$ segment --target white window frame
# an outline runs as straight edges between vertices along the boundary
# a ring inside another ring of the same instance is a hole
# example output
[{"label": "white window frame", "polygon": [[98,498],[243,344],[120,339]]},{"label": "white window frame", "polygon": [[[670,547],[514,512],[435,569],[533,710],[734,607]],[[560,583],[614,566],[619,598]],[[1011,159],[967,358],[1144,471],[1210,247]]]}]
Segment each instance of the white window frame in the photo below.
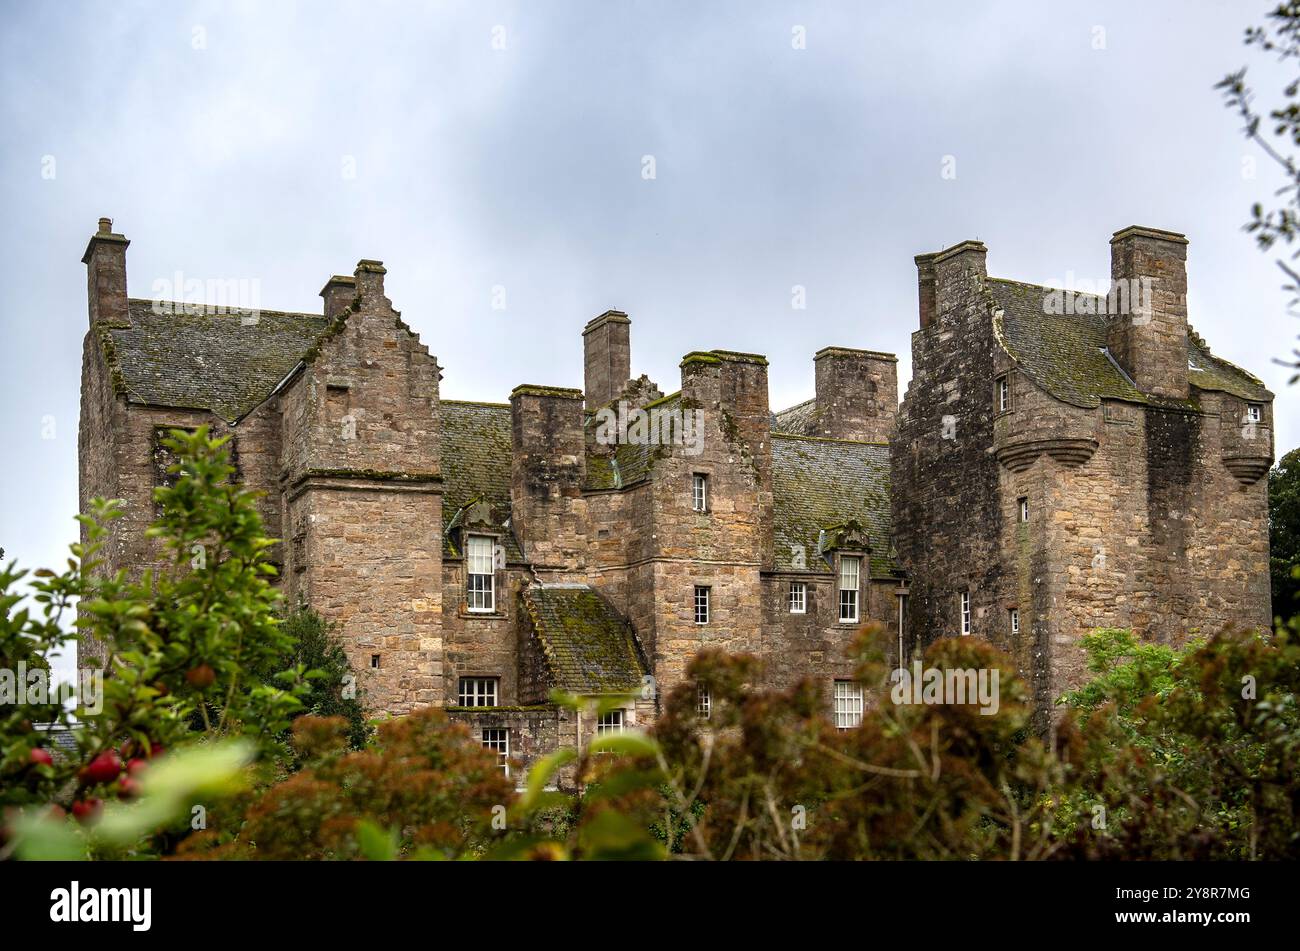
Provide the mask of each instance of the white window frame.
[{"label": "white window frame", "polygon": [[1247,421],[1253,423],[1258,423],[1262,421],[1262,404],[1251,403],[1247,405]]},{"label": "white window frame", "polygon": [[1008,412],[1011,407],[1010,378],[1008,374],[997,378],[997,387],[998,409],[998,413]]},{"label": "white window frame", "polygon": [[707,625],[711,619],[711,588],[706,585],[694,585],[694,617],[696,625]]},{"label": "white window frame", "polygon": [[862,723],[864,708],[862,684],[849,680],[835,680],[833,688],[835,723],[837,729],[846,730],[857,728]]},{"label": "white window frame", "polygon": [[495,613],[495,568],[494,559],[495,541],[491,536],[479,535],[468,535],[466,542],[465,564],[466,578],[466,599],[467,611],[475,613]]},{"label": "white window frame", "polygon": [[510,754],[510,728],[492,728],[484,727],[481,733],[481,742],[485,748],[495,751],[500,759],[500,765],[506,777],[510,776],[509,758]]},{"label": "white window frame", "polygon": [[807,584],[803,582],[791,582],[788,594],[788,609],[790,614],[807,614]]},{"label": "white window frame", "polygon": [[840,556],[839,577],[838,583],[839,591],[839,619],[841,623],[857,623],[860,618],[861,556]]},{"label": "white window frame", "polygon": [[1010,628],[1012,634],[1019,634],[1020,630],[1020,621],[1018,608],[1009,608]]},{"label": "white window frame", "polygon": [[960,618],[961,628],[960,632],[962,636],[967,636],[971,634],[971,614],[970,593],[967,591],[962,591],[959,596]]},{"label": "white window frame", "polygon": [[1029,522],[1029,503],[1027,497],[1022,497],[1018,499],[1018,518],[1020,522]]},{"label": "white window frame", "polygon": [[458,684],[458,705],[464,707],[495,707],[499,705],[499,677],[460,677]]},{"label": "white window frame", "polygon": [[700,720],[710,720],[712,705],[710,690],[704,685],[697,685],[697,715]]},{"label": "white window frame", "polygon": [[692,477],[692,510],[697,513],[706,513],[708,509],[708,475],[703,473],[694,473]]},{"label": "white window frame", "polygon": [[625,726],[625,711],[621,709],[615,709],[599,715],[596,727],[596,736],[601,736],[611,734],[623,734]]}]

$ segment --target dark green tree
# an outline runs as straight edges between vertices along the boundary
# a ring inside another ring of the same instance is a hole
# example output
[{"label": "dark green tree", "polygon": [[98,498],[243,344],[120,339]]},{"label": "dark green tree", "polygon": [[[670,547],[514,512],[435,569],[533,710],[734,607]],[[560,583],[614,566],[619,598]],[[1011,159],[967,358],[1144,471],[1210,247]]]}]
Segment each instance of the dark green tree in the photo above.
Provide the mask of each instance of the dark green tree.
[{"label": "dark green tree", "polygon": [[1271,557],[1272,612],[1275,617],[1288,618],[1299,608],[1296,597],[1300,590],[1300,579],[1295,575],[1300,568],[1300,449],[1295,449],[1283,456],[1270,472],[1268,489]]},{"label": "dark green tree", "polygon": [[350,664],[334,626],[310,609],[303,607],[289,615],[281,626],[281,630],[296,643],[293,650],[295,662],[308,670],[319,671],[324,675],[311,681],[311,692],[305,699],[303,712],[319,717],[339,717],[347,722],[346,734],[350,748],[360,749],[365,746],[370,733],[356,676]]}]

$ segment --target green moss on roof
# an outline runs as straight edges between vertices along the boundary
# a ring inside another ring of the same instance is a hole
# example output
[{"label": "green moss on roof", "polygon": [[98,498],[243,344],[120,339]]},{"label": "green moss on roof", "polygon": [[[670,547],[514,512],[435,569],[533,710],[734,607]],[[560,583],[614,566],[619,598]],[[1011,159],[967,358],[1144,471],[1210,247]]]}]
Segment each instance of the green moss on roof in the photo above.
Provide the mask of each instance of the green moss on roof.
[{"label": "green moss on roof", "polygon": [[582,390],[567,388],[527,384],[521,384],[513,389],[511,393],[512,398],[517,395],[525,395],[549,397],[556,397],[570,399],[583,399]]},{"label": "green moss on roof", "polygon": [[491,529],[500,534],[510,561],[521,562],[525,559],[507,523],[510,514],[511,444],[511,411],[508,405],[443,400],[441,404],[441,467],[444,487],[443,506],[444,553],[448,557],[461,557],[446,529],[457,514],[479,500],[486,502],[492,514]]},{"label": "green moss on roof", "polygon": [[[990,277],[987,285],[998,314],[995,319],[995,332],[1003,348],[1033,381],[1061,401],[1085,408],[1097,407],[1104,398],[1195,409],[1197,405],[1195,398],[1184,401],[1157,400],[1139,391],[1105,351],[1110,315],[1104,313],[1106,298]],[[1248,400],[1265,400],[1272,397],[1260,381],[1245,371],[1212,355],[1201,337],[1189,331],[1188,349],[1189,381],[1197,389],[1224,391]],[[1095,313],[1050,314],[1045,302],[1051,295],[1073,294],[1075,301],[1086,299]]]},{"label": "green moss on roof", "polygon": [[630,624],[594,589],[587,585],[533,585],[522,592],[524,606],[555,687],[577,694],[621,693],[638,690],[645,672]]},{"label": "green moss on roof", "polygon": [[194,304],[168,303],[171,313],[157,313],[153,300],[128,301],[129,326],[110,327],[101,339],[114,379],[132,402],[210,411],[229,422],[237,421],[265,400],[327,329],[324,316],[260,310],[255,323],[244,323],[244,314],[206,308],[195,314],[184,312]]},{"label": "green moss on roof", "polygon": [[797,570],[794,546],[801,546],[805,556],[804,570],[829,572],[830,568],[817,552],[822,533],[833,531],[853,521],[869,534],[871,576],[876,577],[896,577],[899,569],[891,553],[892,525],[889,448],[884,444],[773,434],[774,561],[778,570]]},{"label": "green moss on roof", "polygon": [[[670,452],[669,447],[648,445],[620,443],[614,449],[612,456],[606,451],[588,453],[585,488],[589,490],[602,490],[628,488],[646,482],[657,460]],[[680,408],[682,394],[678,392],[655,401],[644,408],[671,413]]]},{"label": "green moss on roof", "polygon": [[681,367],[696,364],[701,364],[720,365],[723,361],[713,354],[705,352],[692,352],[685,355],[680,364]]}]

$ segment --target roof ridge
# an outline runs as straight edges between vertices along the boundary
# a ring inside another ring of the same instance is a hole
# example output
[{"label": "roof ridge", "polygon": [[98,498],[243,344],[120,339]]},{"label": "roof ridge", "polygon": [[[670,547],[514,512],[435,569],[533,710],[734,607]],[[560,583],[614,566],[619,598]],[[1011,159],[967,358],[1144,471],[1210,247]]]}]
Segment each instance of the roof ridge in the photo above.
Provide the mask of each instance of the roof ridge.
[{"label": "roof ridge", "polygon": [[888,448],[890,444],[886,442],[825,437],[775,431],[770,434],[775,437],[833,443],[842,443],[852,445],[872,446]]},{"label": "roof ridge", "polygon": [[251,313],[276,316],[301,317],[323,321],[328,319],[322,314],[306,312],[278,310],[258,307],[241,307],[219,304],[210,304],[201,302],[166,300],[154,298],[128,298],[128,304],[141,304],[153,307],[159,304],[167,304],[180,309],[179,312],[169,314],[165,316],[200,316],[185,312],[184,308],[197,306],[203,308],[203,316],[221,316],[225,315],[240,316]]},{"label": "roof ridge", "polygon": [[478,406],[492,408],[510,409],[510,404],[493,402],[455,399],[440,398],[440,404],[464,405],[469,406]]}]

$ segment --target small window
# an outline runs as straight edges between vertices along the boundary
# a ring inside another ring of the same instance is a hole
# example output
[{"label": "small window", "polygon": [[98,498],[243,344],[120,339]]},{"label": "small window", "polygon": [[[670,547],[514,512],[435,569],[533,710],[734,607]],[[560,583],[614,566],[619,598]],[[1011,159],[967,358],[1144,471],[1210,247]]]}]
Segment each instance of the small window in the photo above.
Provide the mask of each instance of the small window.
[{"label": "small window", "polygon": [[792,582],[789,589],[788,600],[789,612],[793,614],[802,614],[806,613],[807,605],[807,587],[805,582]]},{"label": "small window", "polygon": [[996,388],[996,396],[998,412],[1000,413],[1009,411],[1011,407],[1011,399],[1010,382],[1008,376],[1002,376],[997,379]]},{"label": "small window", "polygon": [[834,707],[836,728],[843,730],[852,729],[861,725],[863,714],[863,693],[861,685],[852,681],[838,680],[834,682]]},{"label": "small window", "polygon": [[370,667],[373,669],[378,669],[380,666],[380,661],[381,655],[377,654],[372,654],[370,658]]},{"label": "small window", "polygon": [[1259,423],[1262,419],[1262,408],[1261,404],[1247,404],[1247,421],[1253,423]]},{"label": "small window", "polygon": [[709,623],[710,617],[710,588],[706,586],[694,586],[694,615],[695,623],[703,625]]},{"label": "small window", "polygon": [[498,678],[464,677],[459,679],[459,705],[463,707],[494,707],[498,705]]},{"label": "small window", "polygon": [[473,535],[468,536],[466,558],[467,584],[467,607],[470,612],[493,612],[495,608],[493,549],[493,539],[487,536]]},{"label": "small window", "polygon": [[711,694],[707,687],[701,685],[697,687],[697,714],[700,720],[708,720],[711,716]]},{"label": "small window", "polygon": [[1020,631],[1020,622],[1018,609],[1014,608],[1009,609],[1010,629],[1012,634],[1018,634]]},{"label": "small window", "polygon": [[1027,497],[1021,497],[1018,501],[1018,512],[1019,521],[1024,522],[1028,522],[1029,518],[1029,503]]},{"label": "small window", "polygon": [[961,635],[965,636],[971,634],[971,620],[970,597],[969,592],[960,592],[960,611]]},{"label": "small window", "polygon": [[707,475],[697,473],[693,475],[693,484],[692,507],[695,512],[706,512],[708,504],[708,479]]},{"label": "small window", "polygon": [[597,735],[620,734],[624,731],[624,710],[613,710],[600,715],[597,724]]},{"label": "small window", "polygon": [[509,761],[510,750],[509,737],[509,730],[505,728],[484,728],[481,735],[483,747],[496,752],[499,758],[499,764],[506,777],[510,776]]},{"label": "small window", "polygon": [[839,618],[841,622],[855,622],[859,620],[860,556],[842,556],[840,560],[839,587]]}]

